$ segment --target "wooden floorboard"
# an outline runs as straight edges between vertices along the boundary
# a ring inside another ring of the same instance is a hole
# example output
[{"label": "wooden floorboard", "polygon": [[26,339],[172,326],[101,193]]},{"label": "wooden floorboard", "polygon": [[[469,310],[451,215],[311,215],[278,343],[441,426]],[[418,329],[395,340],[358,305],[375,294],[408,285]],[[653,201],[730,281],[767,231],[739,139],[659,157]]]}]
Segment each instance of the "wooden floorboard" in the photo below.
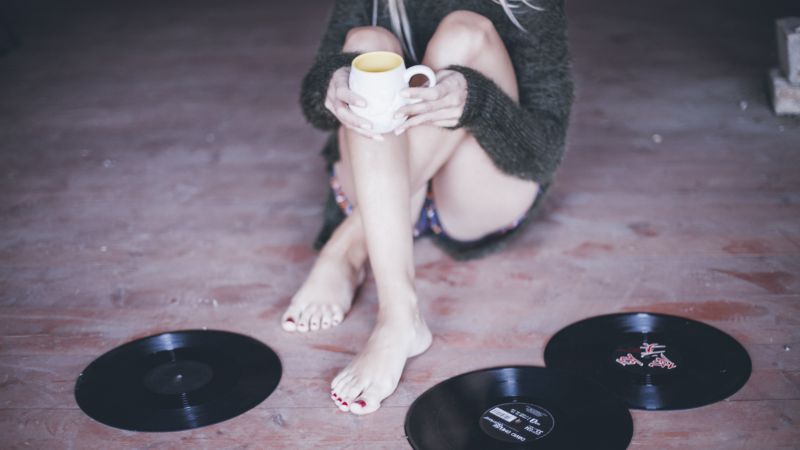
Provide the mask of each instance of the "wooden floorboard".
[{"label": "wooden floorboard", "polygon": [[[315,261],[311,244],[319,228],[328,185],[320,150],[326,136],[305,124],[297,101],[301,78],[311,63],[331,2],[318,0],[284,4],[251,1],[83,2],[81,7],[45,0],[15,7],[10,24],[21,44],[0,58],[0,449],[206,448],[211,449],[408,449],[403,426],[408,406],[430,387],[461,372],[501,365],[543,365],[543,349],[551,335],[572,322],[600,314],[641,311],[681,315],[706,322],[734,336],[750,354],[754,370],[746,385],[727,400],[685,411],[634,411],[633,449],[797,449],[800,430],[800,120],[772,115],[763,88],[774,39],[770,15],[782,12],[738,2],[631,3],[570,0],[567,5],[576,87],[566,158],[537,218],[501,252],[475,261],[453,262],[427,238],[415,243],[416,281],[422,309],[435,336],[430,351],[409,361],[398,389],[377,413],[362,418],[339,412],[328,398],[329,381],[361,348],[374,323],[378,304],[374,279],[368,279],[346,321],[335,329],[312,335],[287,334],[277,326],[281,313]],[[73,389],[78,375],[95,357],[130,340],[170,330],[205,328],[242,332],[270,345],[282,359],[283,377],[276,391],[255,409],[224,423],[177,433],[141,433],[119,430],[94,422],[76,406]]]}]

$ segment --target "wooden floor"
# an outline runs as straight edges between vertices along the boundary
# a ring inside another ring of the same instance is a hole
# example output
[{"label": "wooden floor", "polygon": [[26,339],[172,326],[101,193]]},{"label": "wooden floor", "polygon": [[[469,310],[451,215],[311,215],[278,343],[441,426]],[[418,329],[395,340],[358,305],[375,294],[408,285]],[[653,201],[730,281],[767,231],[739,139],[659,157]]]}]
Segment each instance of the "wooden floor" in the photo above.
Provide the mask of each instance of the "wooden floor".
[{"label": "wooden floor", "polygon": [[[309,335],[286,334],[278,326],[279,315],[308,272],[316,255],[309,247],[321,222],[322,202],[328,188],[319,152],[324,136],[304,123],[297,102],[300,79],[310,64],[331,2],[316,0],[288,3],[247,1],[82,2],[80,7],[42,0],[22,6],[12,23],[22,45],[0,58],[0,448],[48,449],[173,448],[246,448],[407,449],[402,423],[409,404],[433,384],[467,370],[506,364],[543,364],[543,346],[556,331],[579,319],[611,312],[652,311],[684,315],[717,326],[745,344],[755,367],[749,383],[730,399],[697,409],[671,412],[634,412],[633,449],[800,449],[800,120],[772,116],[764,92],[766,71],[775,61],[769,15],[753,2],[645,2],[570,0],[568,7],[577,91],[567,156],[538,222],[505,252],[467,263],[455,263],[425,239],[415,244],[419,296],[436,339],[427,353],[410,361],[399,388],[378,413],[363,418],[340,412],[328,398],[328,382],[361,347],[373,325],[377,305],[374,281],[369,280],[348,319],[335,330]],[[277,390],[258,407],[228,422],[184,432],[153,434],[121,431],[93,422],[76,407],[73,385],[81,370],[103,352],[132,339],[163,331],[203,327],[243,332],[272,346],[284,362],[284,375]]]}]

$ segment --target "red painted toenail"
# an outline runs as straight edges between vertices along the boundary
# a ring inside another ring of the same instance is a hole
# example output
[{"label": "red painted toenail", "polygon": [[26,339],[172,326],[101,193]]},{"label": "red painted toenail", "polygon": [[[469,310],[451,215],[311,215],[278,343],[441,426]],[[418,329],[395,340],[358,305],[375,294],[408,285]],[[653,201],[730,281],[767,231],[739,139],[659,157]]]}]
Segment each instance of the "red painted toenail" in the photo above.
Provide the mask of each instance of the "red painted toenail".
[{"label": "red painted toenail", "polygon": [[356,403],[360,405],[361,407],[365,407],[366,406],[366,402],[363,400],[358,400]]},{"label": "red painted toenail", "polygon": [[343,405],[346,406],[349,404],[346,402],[342,402]]},{"label": "red painted toenail", "polygon": [[294,323],[294,319],[290,317],[286,319],[286,322],[290,322]]}]

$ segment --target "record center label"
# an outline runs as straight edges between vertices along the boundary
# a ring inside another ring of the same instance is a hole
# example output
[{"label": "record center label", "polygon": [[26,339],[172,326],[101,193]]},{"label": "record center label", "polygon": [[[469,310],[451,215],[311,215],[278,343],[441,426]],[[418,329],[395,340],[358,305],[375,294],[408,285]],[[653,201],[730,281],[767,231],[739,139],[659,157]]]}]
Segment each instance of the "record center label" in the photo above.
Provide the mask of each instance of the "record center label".
[{"label": "record center label", "polygon": [[667,345],[656,343],[643,342],[637,346],[637,344],[625,345],[614,350],[612,357],[616,365],[629,371],[639,373],[651,373],[665,371],[670,371],[678,367],[676,356],[676,349],[670,348],[670,356],[667,356]]},{"label": "record center label", "polygon": [[210,366],[202,362],[189,360],[180,360],[162,364],[151,369],[145,374],[143,382],[148,389],[153,392],[164,395],[172,395],[190,392],[198,389],[209,383],[213,377],[213,371]]},{"label": "record center label", "polygon": [[551,413],[540,406],[530,403],[520,402],[497,404],[486,410],[480,417],[480,426],[483,431],[493,438],[504,442],[523,443],[543,438],[552,431],[555,422]]}]

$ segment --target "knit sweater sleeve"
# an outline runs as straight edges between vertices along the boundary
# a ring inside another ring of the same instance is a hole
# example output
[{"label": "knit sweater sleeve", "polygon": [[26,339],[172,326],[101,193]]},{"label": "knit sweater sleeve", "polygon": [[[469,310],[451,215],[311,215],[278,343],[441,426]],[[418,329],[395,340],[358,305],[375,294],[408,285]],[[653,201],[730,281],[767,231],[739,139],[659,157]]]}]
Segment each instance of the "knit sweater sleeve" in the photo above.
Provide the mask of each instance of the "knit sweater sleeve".
[{"label": "knit sweater sleeve", "polygon": [[368,6],[373,2],[362,0],[336,0],[324,34],[312,65],[301,82],[300,101],[302,112],[310,124],[322,130],[332,130],[338,128],[340,123],[336,117],[324,107],[324,103],[331,77],[336,70],[351,63],[357,52],[341,52],[348,31],[354,27],[369,25]]},{"label": "knit sweater sleeve", "polygon": [[542,183],[548,183],[563,157],[567,125],[573,97],[573,83],[571,77],[566,35],[566,22],[562,0],[536,2],[546,11],[528,11],[516,17],[529,33],[525,33],[513,27],[497,27],[507,47],[516,73],[519,91],[519,105],[515,102],[495,83],[480,72],[465,66],[453,65],[447,68],[461,72],[466,79],[468,92],[464,109],[459,121],[452,129],[464,127],[473,135],[498,168],[508,174]]}]

